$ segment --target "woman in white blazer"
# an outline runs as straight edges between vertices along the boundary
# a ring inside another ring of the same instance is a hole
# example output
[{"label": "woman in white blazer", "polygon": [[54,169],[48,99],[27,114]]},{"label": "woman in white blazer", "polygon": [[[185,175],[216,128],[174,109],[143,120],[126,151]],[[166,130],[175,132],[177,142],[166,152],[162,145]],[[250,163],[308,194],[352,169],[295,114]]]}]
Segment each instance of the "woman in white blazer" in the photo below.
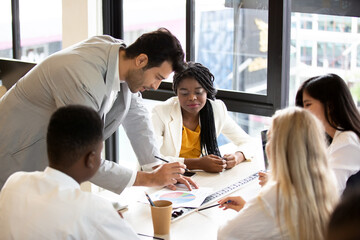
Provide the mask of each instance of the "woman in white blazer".
[{"label": "woman in white blazer", "polygon": [[[225,104],[219,100],[215,100],[216,89],[213,86],[214,76],[207,68],[198,63],[189,62],[183,71],[175,74],[173,81],[173,89],[177,96],[173,97],[162,103],[154,107],[152,111],[152,121],[160,149],[160,153],[168,159],[185,163],[188,169],[200,169],[209,172],[220,172],[225,169],[229,169],[246,159],[247,154],[245,144],[251,143],[251,139],[228,114]],[[237,152],[229,154],[221,155],[217,144],[217,138],[222,133],[239,148]]]}]

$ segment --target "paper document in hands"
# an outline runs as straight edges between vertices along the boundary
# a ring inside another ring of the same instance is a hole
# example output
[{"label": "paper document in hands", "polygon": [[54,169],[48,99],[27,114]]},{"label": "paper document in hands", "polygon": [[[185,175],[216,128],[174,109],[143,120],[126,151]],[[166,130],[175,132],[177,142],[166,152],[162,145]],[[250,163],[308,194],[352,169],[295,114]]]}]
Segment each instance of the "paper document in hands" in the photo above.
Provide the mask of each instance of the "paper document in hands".
[{"label": "paper document in hands", "polygon": [[164,188],[150,195],[151,199],[156,200],[167,200],[172,202],[173,204],[173,208],[186,207],[196,208],[200,207],[202,203],[207,196],[212,193],[212,188],[201,187],[198,189],[193,189],[192,191],[188,191],[186,187],[181,187],[177,185],[177,189],[175,190],[170,190],[166,188]]}]

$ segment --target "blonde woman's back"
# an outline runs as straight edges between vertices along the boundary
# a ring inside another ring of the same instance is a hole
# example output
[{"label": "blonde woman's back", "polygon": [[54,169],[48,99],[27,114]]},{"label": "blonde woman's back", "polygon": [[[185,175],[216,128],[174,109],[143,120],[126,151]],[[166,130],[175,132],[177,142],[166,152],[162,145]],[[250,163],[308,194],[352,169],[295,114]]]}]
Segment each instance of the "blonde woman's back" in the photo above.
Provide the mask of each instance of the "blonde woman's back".
[{"label": "blonde woman's back", "polygon": [[[283,217],[291,237],[291,239],[323,239],[324,237],[329,216],[333,209],[338,197],[335,190],[336,186],[332,172],[328,166],[328,162],[326,150],[324,131],[320,122],[308,111],[297,107],[293,107],[279,111],[274,115],[270,133],[270,142],[268,147],[270,162],[272,169],[272,180],[278,184],[278,201],[277,205],[278,221]],[[297,215],[297,224],[294,224],[293,219]],[[296,207],[293,204],[294,200],[299,203]]]}]

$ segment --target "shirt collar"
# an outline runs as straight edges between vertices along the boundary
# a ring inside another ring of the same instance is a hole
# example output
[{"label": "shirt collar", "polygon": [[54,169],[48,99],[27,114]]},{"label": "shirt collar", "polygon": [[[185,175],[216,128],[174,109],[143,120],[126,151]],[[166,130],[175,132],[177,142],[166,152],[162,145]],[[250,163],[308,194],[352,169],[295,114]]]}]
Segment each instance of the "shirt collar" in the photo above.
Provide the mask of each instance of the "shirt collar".
[{"label": "shirt collar", "polygon": [[62,186],[71,188],[75,188],[80,189],[80,186],[78,182],[74,179],[68,175],[60,171],[50,167],[46,167],[46,168],[44,171],[45,174],[49,176],[56,181]]},{"label": "shirt collar", "polygon": [[120,90],[120,82],[123,82],[120,80],[119,73],[119,54],[117,57],[116,63],[116,67],[114,79],[112,89],[112,91],[119,92]]}]

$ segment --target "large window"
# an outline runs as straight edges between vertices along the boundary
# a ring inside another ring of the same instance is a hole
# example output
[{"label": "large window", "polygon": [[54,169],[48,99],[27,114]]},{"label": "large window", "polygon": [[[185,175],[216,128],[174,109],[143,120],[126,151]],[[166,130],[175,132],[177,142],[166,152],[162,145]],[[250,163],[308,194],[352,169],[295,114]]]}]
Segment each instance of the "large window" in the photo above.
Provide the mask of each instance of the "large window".
[{"label": "large window", "polygon": [[[25,61],[34,62],[38,62],[54,52],[61,50],[62,46],[62,0],[34,0],[30,1],[26,0],[2,0],[0,3],[0,25],[1,29],[0,42],[0,57],[9,58],[17,58]],[[13,52],[17,52],[16,56],[14,56]]]},{"label": "large window", "polygon": [[[360,61],[359,57],[360,43],[359,17],[349,16],[340,16],[325,14],[293,12],[291,20],[293,24],[291,30],[291,53],[290,86],[289,103],[293,106],[296,92],[300,84],[305,80],[311,77],[328,73],[334,73],[339,75],[347,82],[350,89],[356,102],[360,99]],[[304,30],[304,25],[310,26]],[[325,12],[323,8],[321,12]],[[327,11],[333,13],[335,11]]]},{"label": "large window", "polygon": [[53,53],[61,50],[62,46],[61,44],[62,40],[62,0],[30,0],[32,1],[24,0],[19,0],[20,25],[21,47],[21,59],[27,61],[38,62]]},{"label": "large window", "polygon": [[195,2],[195,60],[210,68],[216,79],[215,85],[220,89],[232,90],[265,95],[267,94],[267,61],[268,39],[268,5],[266,1],[263,5],[249,6],[244,6],[243,3],[234,1],[204,0],[199,0]]},{"label": "large window", "polygon": [[0,27],[1,31],[0,38],[0,57],[11,58],[13,57],[12,50],[12,26],[11,21],[12,23],[11,6],[11,0],[4,0],[0,1]]}]

